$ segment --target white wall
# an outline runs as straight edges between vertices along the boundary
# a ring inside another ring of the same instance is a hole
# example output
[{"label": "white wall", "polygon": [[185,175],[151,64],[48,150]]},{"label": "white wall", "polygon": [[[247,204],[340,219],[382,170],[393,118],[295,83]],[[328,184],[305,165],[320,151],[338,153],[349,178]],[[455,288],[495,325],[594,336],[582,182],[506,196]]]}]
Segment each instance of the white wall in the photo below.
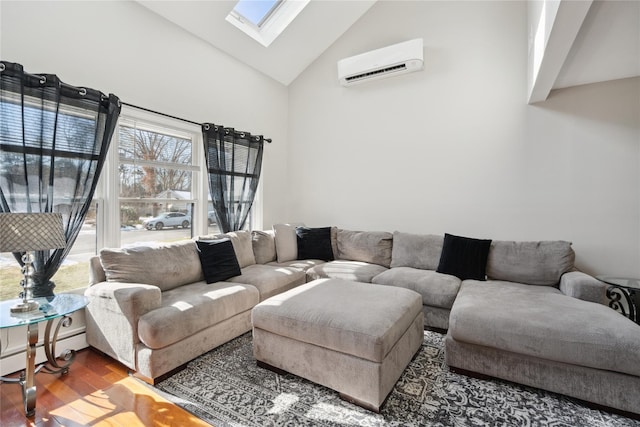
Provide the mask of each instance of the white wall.
[{"label": "white wall", "polygon": [[79,2],[75,1],[40,2],[32,1],[1,1],[0,59],[22,64],[29,73],[45,72],[57,74],[65,83],[91,87],[116,94],[125,102],[198,122],[214,122],[270,137],[275,141],[266,147],[263,163],[264,219],[266,224],[271,224],[284,208],[282,189],[286,182],[287,130],[287,88],[216,49],[134,2],[122,1]]},{"label": "white wall", "polygon": [[[350,229],[450,233],[474,237],[510,240],[565,239],[573,242],[579,268],[594,274],[640,275],[640,79],[636,78],[553,91],[548,101],[532,106],[527,105],[527,8],[525,2],[393,2],[379,2],[289,87],[289,120],[291,203],[285,221],[303,221],[312,226],[335,225]],[[425,71],[346,88],[337,83],[336,62],[342,58],[416,37],[425,38]]]}]

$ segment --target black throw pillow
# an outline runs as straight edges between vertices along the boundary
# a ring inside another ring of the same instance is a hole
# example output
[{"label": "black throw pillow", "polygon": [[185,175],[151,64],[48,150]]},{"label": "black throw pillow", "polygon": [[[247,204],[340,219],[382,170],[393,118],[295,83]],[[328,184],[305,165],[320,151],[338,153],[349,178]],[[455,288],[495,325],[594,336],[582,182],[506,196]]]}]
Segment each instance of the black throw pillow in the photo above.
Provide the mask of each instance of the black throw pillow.
[{"label": "black throw pillow", "polygon": [[471,279],[486,281],[486,268],[489,250],[491,245],[492,240],[476,239],[451,235],[445,233],[443,247],[438,267],[437,272],[456,276],[462,280]]},{"label": "black throw pillow", "polygon": [[205,279],[208,284],[226,280],[232,277],[241,275],[240,267],[231,240],[227,239],[212,240],[202,240],[196,241],[199,256],[203,272]]},{"label": "black throw pillow", "polygon": [[331,243],[331,227],[314,228],[302,227],[296,227],[298,254],[297,259],[301,260],[308,259],[315,259],[327,261],[334,260],[334,256]]}]

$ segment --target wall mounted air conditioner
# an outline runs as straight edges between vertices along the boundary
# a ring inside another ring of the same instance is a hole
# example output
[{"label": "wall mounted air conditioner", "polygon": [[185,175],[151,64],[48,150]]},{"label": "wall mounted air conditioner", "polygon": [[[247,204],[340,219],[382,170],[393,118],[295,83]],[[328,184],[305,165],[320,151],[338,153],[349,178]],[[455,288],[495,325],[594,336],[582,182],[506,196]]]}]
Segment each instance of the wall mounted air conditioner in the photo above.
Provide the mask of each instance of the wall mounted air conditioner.
[{"label": "wall mounted air conditioner", "polygon": [[423,69],[423,39],[419,38],[396,44],[340,60],[337,64],[339,81],[344,86],[349,86],[360,83],[407,73],[417,71]]}]

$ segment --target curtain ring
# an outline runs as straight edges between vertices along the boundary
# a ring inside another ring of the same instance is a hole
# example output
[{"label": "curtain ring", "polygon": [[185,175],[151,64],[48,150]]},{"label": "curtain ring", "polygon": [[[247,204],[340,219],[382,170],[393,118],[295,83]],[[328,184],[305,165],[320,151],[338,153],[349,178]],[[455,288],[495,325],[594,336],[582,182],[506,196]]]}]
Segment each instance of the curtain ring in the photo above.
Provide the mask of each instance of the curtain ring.
[{"label": "curtain ring", "polygon": [[245,133],[241,132],[240,134],[240,138],[245,138]]},{"label": "curtain ring", "polygon": [[205,130],[209,130],[210,128],[210,126],[207,122],[204,126]]},{"label": "curtain ring", "polygon": [[0,63],[0,72],[3,72],[5,69],[6,68],[4,63]]},{"label": "curtain ring", "polygon": [[47,76],[42,75],[44,76],[40,76],[40,78],[39,83],[41,84],[45,84],[47,80],[46,77]]},{"label": "curtain ring", "polygon": [[86,88],[80,88],[79,93],[80,96],[85,96],[87,93]]}]

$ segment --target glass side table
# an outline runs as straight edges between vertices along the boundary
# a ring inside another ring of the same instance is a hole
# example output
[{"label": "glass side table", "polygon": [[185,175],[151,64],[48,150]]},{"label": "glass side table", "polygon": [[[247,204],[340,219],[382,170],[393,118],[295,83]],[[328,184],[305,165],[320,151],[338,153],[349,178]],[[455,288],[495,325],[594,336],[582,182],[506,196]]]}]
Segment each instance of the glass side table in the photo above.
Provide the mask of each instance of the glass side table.
[{"label": "glass side table", "polygon": [[[35,414],[36,400],[36,388],[34,380],[35,375],[41,371],[53,374],[68,374],[69,367],[75,357],[75,350],[65,350],[58,359],[55,355],[55,347],[60,327],[67,327],[71,325],[72,319],[68,315],[83,308],[88,304],[88,300],[82,295],[70,294],[61,294],[50,298],[38,298],[34,299],[40,304],[40,310],[34,313],[16,314],[10,312],[10,307],[22,300],[12,300],[0,302],[0,329],[22,326],[27,326],[26,341],[26,365],[19,378],[8,378],[0,377],[0,381],[4,383],[18,383],[22,388],[23,402],[26,415],[30,417]],[[46,321],[44,341],[43,345],[46,353],[47,361],[35,368],[36,346],[38,339],[38,323]],[[57,323],[51,337],[51,331],[55,319]],[[0,355],[2,350],[0,341]],[[64,361],[59,365],[60,359]]]},{"label": "glass side table", "polygon": [[609,306],[629,318],[633,321],[640,325],[640,279],[605,276],[598,276],[597,279],[609,285],[606,292],[607,297],[609,300]]}]

